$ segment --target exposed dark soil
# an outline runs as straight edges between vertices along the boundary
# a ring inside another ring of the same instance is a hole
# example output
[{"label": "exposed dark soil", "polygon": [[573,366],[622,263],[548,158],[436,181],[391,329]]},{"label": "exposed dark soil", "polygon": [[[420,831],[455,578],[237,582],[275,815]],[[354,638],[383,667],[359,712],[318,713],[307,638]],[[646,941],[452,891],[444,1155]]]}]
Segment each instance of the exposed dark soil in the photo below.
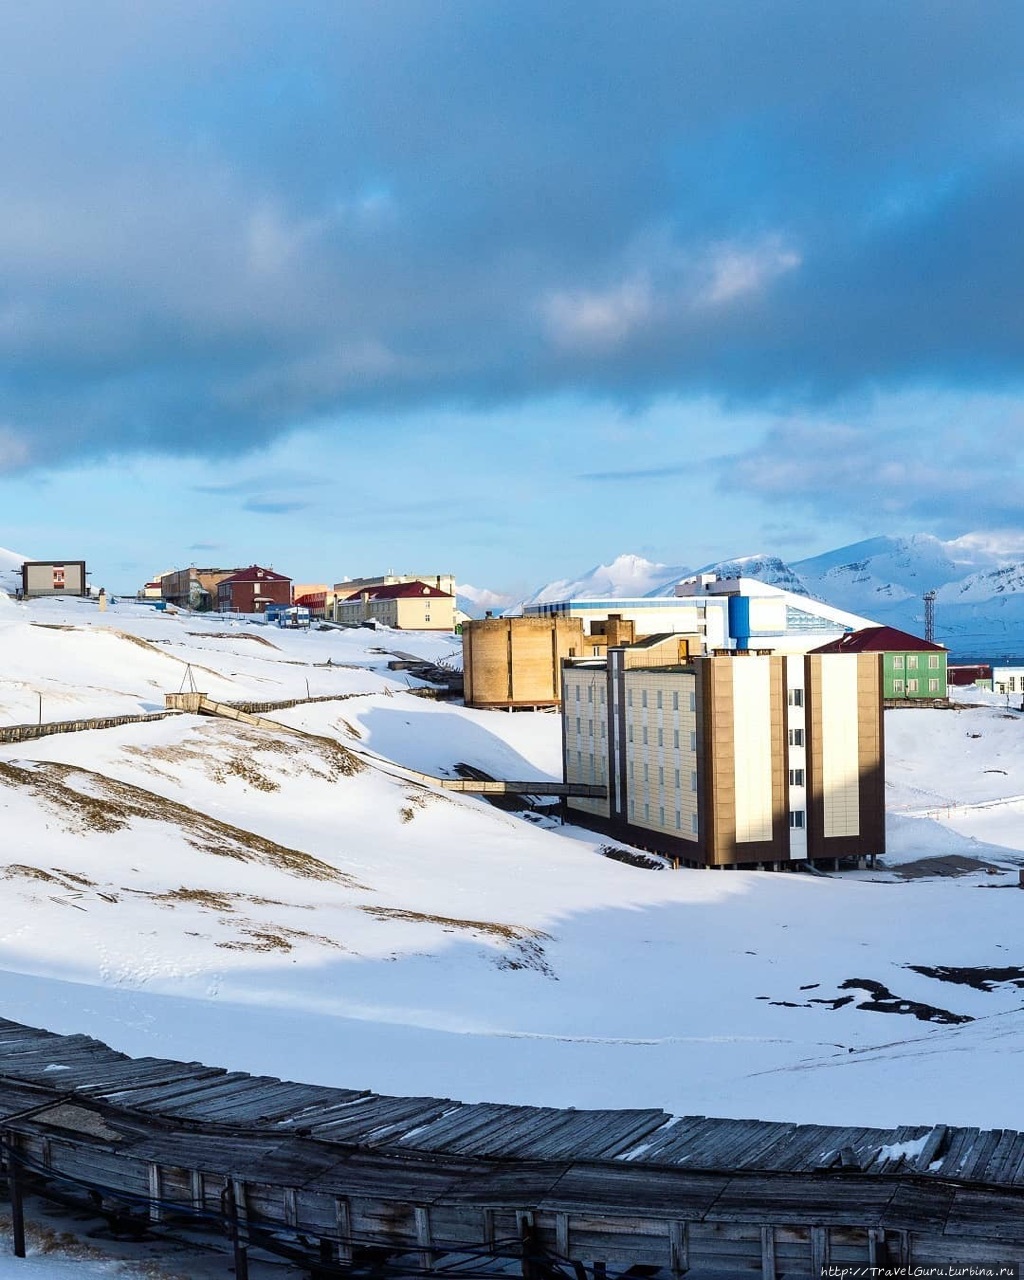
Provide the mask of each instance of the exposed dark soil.
[{"label": "exposed dark soil", "polygon": [[1012,966],[1000,967],[978,967],[926,966],[910,964],[904,967],[924,976],[951,983],[969,986],[977,990],[991,992],[1002,986],[1011,986],[1017,988],[1024,988],[1024,968]]},{"label": "exposed dark soil", "polygon": [[869,993],[869,998],[858,1002],[856,1008],[885,1013],[909,1014],[922,1021],[951,1025],[969,1022],[975,1020],[970,1016],[956,1013],[919,1002],[898,997],[882,984],[871,979],[849,979],[840,984],[840,989],[860,989]]},{"label": "exposed dark soil", "polygon": [[640,869],[665,870],[666,863],[662,860],[640,852],[624,849],[610,845],[602,845],[599,850],[601,855],[611,859]]}]

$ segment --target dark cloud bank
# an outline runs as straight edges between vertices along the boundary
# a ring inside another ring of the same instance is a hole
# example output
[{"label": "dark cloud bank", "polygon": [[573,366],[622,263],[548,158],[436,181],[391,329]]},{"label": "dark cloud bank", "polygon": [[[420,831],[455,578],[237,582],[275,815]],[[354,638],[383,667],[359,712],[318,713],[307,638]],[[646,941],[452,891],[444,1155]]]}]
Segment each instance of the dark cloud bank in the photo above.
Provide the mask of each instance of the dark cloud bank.
[{"label": "dark cloud bank", "polygon": [[[0,42],[10,71],[0,87],[0,470],[128,449],[233,453],[320,416],[439,403],[488,405],[566,390],[636,402],[663,392],[706,392],[751,403],[824,404],[857,388],[931,382],[959,388],[1012,386],[1021,373],[1024,174],[1024,11],[1016,3],[697,3],[415,3],[99,3],[8,6],[0,16]],[[744,483],[769,494],[792,483],[752,455]],[[801,440],[789,433],[770,452],[800,456]]]}]

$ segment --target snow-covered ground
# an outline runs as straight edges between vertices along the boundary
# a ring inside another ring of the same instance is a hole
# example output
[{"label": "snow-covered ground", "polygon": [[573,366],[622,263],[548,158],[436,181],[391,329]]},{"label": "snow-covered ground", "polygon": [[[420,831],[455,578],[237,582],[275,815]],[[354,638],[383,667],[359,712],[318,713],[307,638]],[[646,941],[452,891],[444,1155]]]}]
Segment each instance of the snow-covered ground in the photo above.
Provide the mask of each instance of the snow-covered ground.
[{"label": "snow-covered ground", "polygon": [[477,711],[412,696],[406,674],[386,670],[390,650],[441,658],[454,647],[453,637],[381,631],[284,631],[246,621],[67,601],[15,605],[0,598],[0,724],[18,722],[48,719],[154,708],[180,686],[189,663],[199,685],[220,698],[273,699],[333,693],[341,700],[297,706],[273,717],[317,736],[304,738],[187,716],[0,747],[0,813],[6,905],[0,931],[0,1015],[66,1032],[86,1031],[127,1052],[202,1059],[230,1068],[387,1092],[563,1105],[658,1106],[678,1112],[871,1125],[938,1122],[1024,1128],[1019,1086],[1024,1049],[1023,892],[1015,887],[1024,856],[1024,718],[996,698],[954,711],[908,710],[886,714],[891,850],[886,869],[834,876],[643,870],[603,857],[596,834],[500,811],[475,798],[421,789],[346,752],[345,747],[440,775],[464,761],[503,777],[539,778],[559,775],[559,717]]}]

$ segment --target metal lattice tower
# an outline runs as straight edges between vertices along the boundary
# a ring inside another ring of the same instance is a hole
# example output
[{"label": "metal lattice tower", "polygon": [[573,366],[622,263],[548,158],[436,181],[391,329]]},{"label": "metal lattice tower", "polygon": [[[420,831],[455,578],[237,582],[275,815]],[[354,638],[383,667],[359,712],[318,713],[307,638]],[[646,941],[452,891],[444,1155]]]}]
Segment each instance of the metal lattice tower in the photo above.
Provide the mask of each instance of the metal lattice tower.
[{"label": "metal lattice tower", "polygon": [[934,644],[935,616],[935,610],[936,590],[930,590],[924,594],[923,598],[925,606],[925,640]]}]

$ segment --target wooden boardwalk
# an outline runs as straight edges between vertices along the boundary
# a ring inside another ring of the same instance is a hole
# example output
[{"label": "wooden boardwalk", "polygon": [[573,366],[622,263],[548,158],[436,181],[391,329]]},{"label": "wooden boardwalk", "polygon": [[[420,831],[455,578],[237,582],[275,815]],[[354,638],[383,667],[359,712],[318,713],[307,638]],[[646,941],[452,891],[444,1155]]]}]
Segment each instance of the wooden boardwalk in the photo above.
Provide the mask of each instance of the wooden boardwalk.
[{"label": "wooden boardwalk", "polygon": [[84,1035],[62,1036],[0,1019],[0,1129],[8,1174],[92,1189],[95,1198],[134,1197],[135,1209],[156,1219],[191,1213],[237,1224],[240,1239],[259,1232],[321,1276],[345,1274],[369,1255],[414,1272],[434,1269],[444,1257],[472,1256],[518,1267],[531,1280],[569,1264],[596,1277],[642,1265],[673,1275],[751,1274],[766,1280],[817,1275],[826,1262],[930,1264],[1024,1261],[1024,1132],[934,1126],[889,1130],[671,1116],[658,1109],[585,1111],[400,1097],[303,1084],[164,1059],[131,1059]]}]

